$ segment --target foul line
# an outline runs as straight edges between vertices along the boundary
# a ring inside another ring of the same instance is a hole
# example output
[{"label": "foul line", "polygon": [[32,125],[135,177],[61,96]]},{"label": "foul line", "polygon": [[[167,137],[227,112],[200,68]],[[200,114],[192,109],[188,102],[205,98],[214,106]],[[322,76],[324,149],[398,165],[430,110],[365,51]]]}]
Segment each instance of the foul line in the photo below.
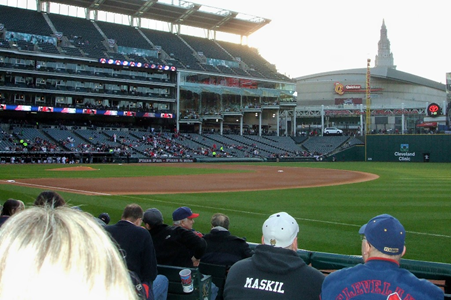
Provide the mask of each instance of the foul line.
[{"label": "foul line", "polygon": [[[117,196],[122,198],[126,198],[143,200],[143,198],[137,196],[119,195],[115,195],[90,191],[80,190],[65,188],[50,186],[33,184],[27,183],[23,183],[12,180],[0,180],[0,182],[7,184],[19,185],[35,187],[40,188],[52,189],[85,194],[89,194],[103,196]],[[239,210],[226,208],[221,208],[204,205],[194,204],[190,204],[191,207],[198,207],[210,209],[215,209],[232,212],[254,215],[266,216],[266,213],[261,213],[246,211]],[[347,223],[330,221],[314,219],[294,217],[297,220],[308,222],[312,222],[335,225],[356,227],[360,228],[362,225],[351,224]],[[430,236],[444,238],[451,238],[451,236],[447,235],[429,233],[425,233],[412,231],[405,231],[408,233],[412,234]],[[156,202],[177,204],[179,202],[173,202],[166,200],[159,200],[150,198],[145,198]]]},{"label": "foul line", "polygon": [[[261,213],[246,211],[239,210],[226,208],[214,207],[205,205],[193,204],[189,204],[190,207],[197,207],[210,209],[214,209],[222,211],[241,213],[252,215],[267,216],[267,213]],[[329,221],[323,220],[304,218],[294,217],[296,220],[308,222],[314,222],[319,223],[336,225],[353,227],[360,228],[363,224],[359,225],[340,222]],[[430,233],[426,233],[411,231],[405,231],[408,233],[412,234],[430,236],[444,238],[451,238],[451,236],[447,235],[438,234]],[[172,203],[178,205],[179,202],[174,202],[166,200],[159,200],[151,198],[144,198],[157,202],[166,203],[164,204]],[[143,200],[144,199],[139,197],[133,196],[121,195],[121,198],[127,198]]]},{"label": "foul line", "polygon": [[42,185],[27,183],[19,182],[12,180],[0,180],[0,182],[7,184],[17,185],[24,186],[28,186],[32,187],[49,189],[56,190],[71,192],[90,195],[111,196],[113,196],[111,194],[95,192],[91,191],[72,189],[59,187]]}]

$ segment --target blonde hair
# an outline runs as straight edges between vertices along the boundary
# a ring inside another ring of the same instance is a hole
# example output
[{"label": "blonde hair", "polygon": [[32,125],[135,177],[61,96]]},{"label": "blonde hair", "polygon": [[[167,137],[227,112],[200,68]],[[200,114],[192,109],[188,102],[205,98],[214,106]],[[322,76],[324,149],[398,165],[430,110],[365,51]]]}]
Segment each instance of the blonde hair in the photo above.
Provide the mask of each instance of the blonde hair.
[{"label": "blonde hair", "polygon": [[104,300],[117,299],[137,299],[137,295],[132,284],[126,265],[117,248],[103,229],[95,221],[91,215],[66,207],[52,208],[48,206],[29,208],[11,217],[3,226],[0,231],[0,295],[0,299],[46,299],[50,300],[63,299]]}]

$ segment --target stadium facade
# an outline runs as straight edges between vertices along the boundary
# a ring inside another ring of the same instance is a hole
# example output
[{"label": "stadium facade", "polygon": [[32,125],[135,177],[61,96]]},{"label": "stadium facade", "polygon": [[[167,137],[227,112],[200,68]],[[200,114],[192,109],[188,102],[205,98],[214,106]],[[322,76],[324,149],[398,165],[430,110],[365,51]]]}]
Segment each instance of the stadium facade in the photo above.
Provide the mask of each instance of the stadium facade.
[{"label": "stadium facade", "polygon": [[[300,130],[307,130],[313,128],[328,126],[336,126],[346,132],[363,132],[365,121],[368,96],[370,100],[370,109],[371,113],[370,130],[374,132],[389,132],[420,133],[425,123],[427,130],[445,129],[449,123],[445,117],[449,101],[446,96],[446,90],[445,85],[428,79],[397,70],[394,61],[393,55],[390,51],[390,42],[387,35],[387,28],[383,20],[378,45],[378,54],[375,59],[375,67],[335,71],[316,74],[295,78],[297,95],[296,121]],[[441,109],[440,115],[429,116],[428,111],[429,104],[437,104]],[[369,79],[370,87],[367,92],[367,79]]]},{"label": "stadium facade", "polygon": [[[242,19],[237,12],[203,10],[201,5],[187,2],[177,5],[156,1],[62,1],[38,2],[38,9],[30,10],[1,6],[0,15],[0,118],[35,122],[52,120],[116,123],[173,131],[203,133],[207,132],[266,135],[296,135],[313,129],[320,132],[326,126],[336,126],[347,132],[363,132],[366,106],[366,84],[368,69],[358,69],[323,73],[297,78],[293,80],[277,72],[276,68],[260,56],[256,50],[243,45],[220,41],[213,38],[202,38],[181,34],[182,26],[198,27],[208,32],[210,37],[223,32],[245,37],[265,26],[271,20],[260,18]],[[446,100],[445,85],[397,70],[394,65],[386,28],[383,23],[376,65],[371,71],[371,130],[416,132],[420,124],[430,124],[432,129],[448,125],[445,117],[436,115],[433,123],[428,120],[428,104],[435,104],[445,112]],[[51,12],[52,5],[75,5],[85,11],[85,18],[71,17]],[[111,23],[98,17],[102,11],[127,16],[128,24]],[[158,31],[142,26],[149,19],[170,24],[171,32]]]},{"label": "stadium facade", "polygon": [[[3,6],[0,13],[0,81],[1,117],[34,121],[55,119],[59,120],[111,122],[186,132],[229,132],[279,135],[284,124],[279,124],[280,116],[287,110],[294,112],[296,104],[294,100],[295,85],[292,80],[278,73],[275,67],[262,58],[255,50],[246,46],[180,34],[181,25],[200,27],[214,32],[220,31],[246,36],[267,24],[270,20],[259,18],[248,21],[238,18],[236,12],[217,14],[202,10],[200,5],[186,2],[181,6],[151,1],[104,1],[95,5],[93,1],[55,1],[41,3],[36,11]],[[51,13],[49,8],[56,2],[60,4],[77,5],[85,10],[87,18],[77,18]],[[96,18],[101,10],[129,15],[129,25],[122,25],[102,21]],[[147,18],[169,23],[172,27],[171,32],[158,31],[140,26]]]}]

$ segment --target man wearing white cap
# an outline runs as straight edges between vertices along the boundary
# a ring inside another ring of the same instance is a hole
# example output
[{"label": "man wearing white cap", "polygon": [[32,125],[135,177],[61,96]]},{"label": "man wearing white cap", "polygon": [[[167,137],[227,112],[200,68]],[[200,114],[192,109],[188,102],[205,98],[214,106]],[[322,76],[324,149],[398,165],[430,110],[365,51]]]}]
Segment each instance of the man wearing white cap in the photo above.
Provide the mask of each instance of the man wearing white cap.
[{"label": "man wearing white cap", "polygon": [[232,266],[227,277],[224,292],[224,299],[228,300],[232,299],[319,299],[322,283],[324,279],[324,275],[317,270],[307,265],[297,254],[297,235],[299,231],[299,227],[295,219],[285,212],[282,212],[271,215],[264,223],[262,229],[263,233],[262,240],[262,245],[258,245],[253,256],[249,258],[239,261]]},{"label": "man wearing white cap", "polygon": [[321,295],[322,300],[335,299],[349,299],[358,300],[362,299],[377,300],[399,300],[403,299],[440,300],[444,299],[444,294],[442,290],[427,280],[419,279],[407,270],[400,268],[400,259],[404,255],[406,248],[404,244],[406,231],[401,223],[391,215],[383,214],[373,218],[359,229],[359,233],[362,237],[362,243],[361,250],[364,263],[353,267],[340,270],[328,275],[323,284]]}]

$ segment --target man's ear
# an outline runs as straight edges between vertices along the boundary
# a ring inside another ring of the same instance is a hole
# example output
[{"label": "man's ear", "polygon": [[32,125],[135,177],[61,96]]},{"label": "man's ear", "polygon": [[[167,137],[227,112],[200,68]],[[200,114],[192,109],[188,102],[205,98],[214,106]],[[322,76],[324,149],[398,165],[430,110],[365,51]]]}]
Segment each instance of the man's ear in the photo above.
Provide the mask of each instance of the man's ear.
[{"label": "man's ear", "polygon": [[297,237],[293,240],[292,247],[293,251],[297,251],[298,249],[298,241]]},{"label": "man's ear", "polygon": [[405,255],[406,250],[406,246],[404,246],[403,253],[402,251],[401,257]]},{"label": "man's ear", "polygon": [[261,243],[262,244],[264,244],[264,236],[262,234]]}]

